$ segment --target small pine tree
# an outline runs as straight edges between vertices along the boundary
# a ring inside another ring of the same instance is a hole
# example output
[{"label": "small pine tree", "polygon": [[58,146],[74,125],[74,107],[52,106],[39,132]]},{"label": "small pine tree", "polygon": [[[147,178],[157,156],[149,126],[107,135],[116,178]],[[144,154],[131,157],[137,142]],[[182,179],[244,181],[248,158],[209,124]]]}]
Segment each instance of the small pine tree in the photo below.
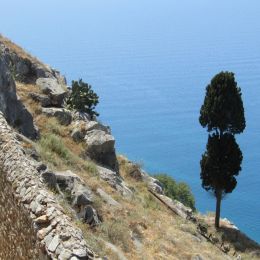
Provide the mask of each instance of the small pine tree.
[{"label": "small pine tree", "polygon": [[97,94],[93,91],[91,85],[88,84],[83,82],[81,78],[79,81],[72,81],[72,88],[71,93],[67,99],[66,104],[69,109],[88,113],[91,117],[100,115],[94,110],[99,101],[99,98]]}]

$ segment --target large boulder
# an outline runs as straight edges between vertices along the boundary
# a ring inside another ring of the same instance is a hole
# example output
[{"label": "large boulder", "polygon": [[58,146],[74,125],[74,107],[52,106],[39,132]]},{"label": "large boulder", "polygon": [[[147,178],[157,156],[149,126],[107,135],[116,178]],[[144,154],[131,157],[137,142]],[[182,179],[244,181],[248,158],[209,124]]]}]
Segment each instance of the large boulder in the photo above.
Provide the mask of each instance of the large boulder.
[{"label": "large boulder", "polygon": [[61,107],[63,104],[64,100],[68,93],[67,87],[66,86],[61,84],[54,78],[38,78],[36,81],[36,85],[39,87],[43,94],[45,94],[49,96],[52,104],[54,106]]},{"label": "large boulder", "polygon": [[50,107],[52,108],[42,108],[42,113],[43,113],[50,117],[56,117],[60,124],[64,125],[68,125],[70,124],[72,120],[72,116],[70,111],[66,109],[62,108],[56,108]]},{"label": "large boulder", "polygon": [[96,121],[90,121],[85,124],[85,129],[84,129],[86,133],[93,130],[99,130],[103,131],[108,134],[111,134],[111,131],[109,126],[106,126]]},{"label": "large boulder", "polygon": [[85,137],[86,145],[86,155],[91,159],[102,165],[111,169],[114,171],[118,172],[118,162],[116,157],[115,148],[115,141],[114,137],[110,134],[104,131],[100,130],[93,130],[87,132]]},{"label": "large boulder", "polygon": [[100,178],[109,183],[110,185],[124,196],[129,198],[132,197],[133,193],[132,190],[130,190],[120,175],[116,172],[106,168],[105,167],[97,166],[97,170]]},{"label": "large boulder", "polygon": [[16,94],[16,86],[14,81],[9,70],[4,57],[0,57],[0,110],[3,114],[9,124],[11,125],[24,135],[32,139],[36,139],[38,136],[38,131],[34,124],[32,115],[28,111],[19,99]]},{"label": "large boulder", "polygon": [[93,207],[88,205],[85,209],[84,215],[83,219],[84,217],[85,222],[91,226],[95,226],[101,223],[101,222],[98,216],[97,212]]},{"label": "large boulder", "polygon": [[86,186],[79,176],[75,174],[72,171],[68,170],[67,171],[57,172],[54,173],[56,178],[57,184],[59,186],[60,190],[64,192],[68,195],[71,200],[71,202],[74,207],[78,207],[85,206],[92,203],[93,201],[93,195],[89,187]]},{"label": "large boulder", "polygon": [[42,107],[48,107],[52,105],[51,99],[46,95],[38,94],[39,93],[30,92],[28,95],[35,101],[40,103]]},{"label": "large boulder", "polygon": [[107,134],[111,134],[111,131],[109,127],[102,124],[96,121],[88,121],[78,120],[73,122],[73,129],[71,133],[71,135],[72,139],[76,142],[82,142],[87,134],[89,132],[93,130],[100,130],[106,132]]}]

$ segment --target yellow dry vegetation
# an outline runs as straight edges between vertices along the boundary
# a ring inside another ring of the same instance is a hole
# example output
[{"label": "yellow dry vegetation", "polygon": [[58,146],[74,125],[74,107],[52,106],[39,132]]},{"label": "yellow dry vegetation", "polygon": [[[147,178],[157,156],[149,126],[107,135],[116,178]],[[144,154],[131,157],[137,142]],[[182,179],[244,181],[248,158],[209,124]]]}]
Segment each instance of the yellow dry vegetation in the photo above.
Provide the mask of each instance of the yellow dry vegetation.
[{"label": "yellow dry vegetation", "polygon": [[19,57],[31,60],[33,62],[35,62],[44,65],[44,64],[40,62],[37,58],[32,56],[26,51],[24,49],[17,45],[7,38],[0,34],[0,42],[4,44],[7,47],[13,52],[17,54]]}]

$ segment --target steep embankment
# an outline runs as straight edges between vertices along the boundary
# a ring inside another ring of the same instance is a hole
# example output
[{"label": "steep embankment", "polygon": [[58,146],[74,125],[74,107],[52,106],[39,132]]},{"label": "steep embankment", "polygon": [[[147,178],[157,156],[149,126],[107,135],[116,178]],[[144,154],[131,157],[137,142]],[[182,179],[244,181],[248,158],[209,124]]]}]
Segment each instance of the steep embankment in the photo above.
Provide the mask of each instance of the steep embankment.
[{"label": "steep embankment", "polygon": [[[91,118],[88,114],[75,111],[70,111],[63,107],[63,101],[69,93],[65,79],[57,72],[29,55],[20,48],[3,37],[0,37],[0,94],[1,100],[0,111],[0,165],[3,170],[0,174],[0,182],[2,186],[6,183],[0,202],[0,219],[5,223],[0,230],[0,250],[8,240],[1,239],[7,234],[10,244],[9,250],[0,252],[0,259],[38,259],[45,256],[55,259],[91,259],[105,256],[110,259],[231,259],[234,255],[249,259],[256,258],[259,251],[259,245],[249,239],[227,222],[222,221],[222,229],[217,233],[212,227],[211,218],[192,213],[190,209],[164,195],[162,184],[147,174],[136,164],[121,156],[116,156],[115,141],[110,128]],[[21,223],[17,229],[12,220],[13,215],[18,217]],[[22,234],[18,240],[13,240],[11,234],[17,234],[18,229]],[[12,210],[8,210],[7,205],[11,205]]]}]

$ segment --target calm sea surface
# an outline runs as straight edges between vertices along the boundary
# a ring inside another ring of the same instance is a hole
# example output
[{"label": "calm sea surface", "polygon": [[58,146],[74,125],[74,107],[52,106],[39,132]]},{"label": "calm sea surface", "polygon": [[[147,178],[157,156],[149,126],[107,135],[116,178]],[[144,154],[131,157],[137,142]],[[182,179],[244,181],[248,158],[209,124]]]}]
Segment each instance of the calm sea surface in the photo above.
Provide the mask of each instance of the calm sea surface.
[{"label": "calm sea surface", "polygon": [[27,0],[1,1],[0,32],[4,34],[42,60],[62,71],[69,80],[81,78],[91,84],[100,96],[100,103],[98,107],[102,121],[110,125],[116,138],[118,152],[126,155],[131,159],[143,162],[146,170],[152,173],[164,172],[169,174],[178,180],[187,182],[195,195],[197,208],[203,212],[215,210],[215,199],[201,188],[199,176],[200,171],[199,162],[207,141],[207,132],[198,123],[199,110],[204,98],[206,85],[215,74],[222,70],[228,70],[236,73],[236,78],[242,90],[247,122],[246,131],[237,138],[244,155],[243,169],[238,178],[238,188],[223,201],[222,216],[231,219],[242,230],[260,243],[260,81],[260,0],[220,0],[216,1],[204,0],[94,0],[79,0],[75,1],[47,0],[43,1]]}]

